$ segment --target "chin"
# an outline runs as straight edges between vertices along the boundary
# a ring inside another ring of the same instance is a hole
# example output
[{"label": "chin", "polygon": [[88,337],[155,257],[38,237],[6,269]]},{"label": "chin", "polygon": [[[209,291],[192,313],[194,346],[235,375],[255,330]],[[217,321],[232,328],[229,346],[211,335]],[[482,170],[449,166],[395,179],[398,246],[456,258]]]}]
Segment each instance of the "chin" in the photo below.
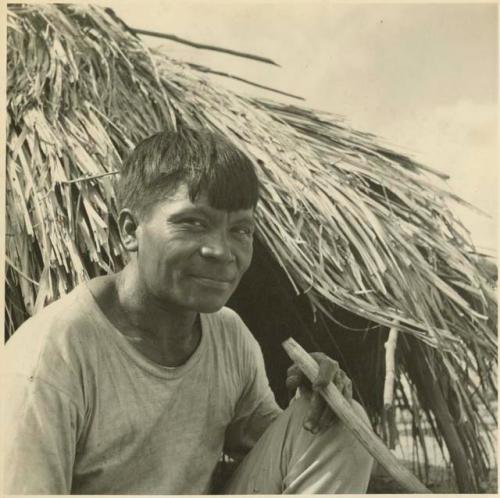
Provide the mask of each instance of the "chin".
[{"label": "chin", "polygon": [[200,313],[214,313],[218,311],[224,307],[227,301],[228,300],[222,301],[216,301],[214,300],[210,301],[206,301],[197,303],[194,310]]},{"label": "chin", "polygon": [[193,292],[185,293],[185,307],[193,311],[200,313],[213,313],[218,311],[225,306],[232,294],[233,294],[234,288],[221,290],[222,289],[212,289],[198,288]]},{"label": "chin", "polygon": [[200,313],[213,313],[218,311],[225,306],[228,301],[230,296],[197,296],[192,294],[183,296],[179,296],[175,299],[163,297],[161,300],[167,308],[171,306],[178,309]]}]

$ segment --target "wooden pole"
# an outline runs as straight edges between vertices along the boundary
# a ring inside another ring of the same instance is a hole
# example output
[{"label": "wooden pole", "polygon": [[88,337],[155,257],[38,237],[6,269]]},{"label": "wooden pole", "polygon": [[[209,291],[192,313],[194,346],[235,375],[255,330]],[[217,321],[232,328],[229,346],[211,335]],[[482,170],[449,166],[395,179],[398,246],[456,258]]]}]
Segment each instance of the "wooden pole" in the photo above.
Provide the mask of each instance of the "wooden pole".
[{"label": "wooden pole", "polygon": [[384,409],[387,410],[393,406],[394,391],[395,375],[395,355],[398,333],[397,322],[390,330],[388,338],[385,347],[386,352],[385,356],[386,364],[386,373],[384,385],[384,391],[383,395]]},{"label": "wooden pole", "polygon": [[256,55],[206,44],[198,43],[185,39],[179,37],[175,35],[157,32],[148,30],[133,28],[129,28],[133,33],[138,34],[165,39],[190,46],[199,49],[215,51],[249,59],[274,65],[279,67],[279,64],[270,59]]},{"label": "wooden pole", "polygon": [[[321,393],[328,404],[334,411],[342,422],[346,425],[369,452],[386,470],[395,480],[411,493],[432,493],[417,478],[400,463],[377,435],[372,430],[357,414],[349,403],[332,382],[327,387],[322,389]],[[291,359],[312,383],[317,376],[318,372],[318,366],[315,360],[293,339],[289,338],[282,345]]]},{"label": "wooden pole", "polygon": [[397,320],[394,325],[390,330],[385,346],[385,367],[386,371],[383,396],[383,406],[384,424],[386,425],[388,433],[388,445],[390,449],[394,449],[397,437],[396,414],[394,403],[395,363],[395,355],[398,335]]}]

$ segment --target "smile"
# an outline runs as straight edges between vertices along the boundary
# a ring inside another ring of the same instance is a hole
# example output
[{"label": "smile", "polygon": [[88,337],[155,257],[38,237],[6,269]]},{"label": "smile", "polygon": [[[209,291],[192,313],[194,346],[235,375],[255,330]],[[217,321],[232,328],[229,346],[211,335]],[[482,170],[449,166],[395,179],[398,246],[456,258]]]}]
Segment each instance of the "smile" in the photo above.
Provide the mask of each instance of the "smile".
[{"label": "smile", "polygon": [[226,289],[232,285],[233,281],[231,280],[225,280],[209,278],[209,277],[192,276],[192,278],[203,285],[210,287],[222,289]]}]

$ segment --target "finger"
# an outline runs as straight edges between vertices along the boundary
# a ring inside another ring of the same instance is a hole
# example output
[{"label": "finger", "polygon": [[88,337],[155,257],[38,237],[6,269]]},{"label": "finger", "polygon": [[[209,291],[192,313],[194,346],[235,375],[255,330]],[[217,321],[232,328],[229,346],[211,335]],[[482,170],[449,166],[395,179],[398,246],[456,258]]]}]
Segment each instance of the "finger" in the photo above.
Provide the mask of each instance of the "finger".
[{"label": "finger", "polygon": [[320,431],[326,430],[327,429],[333,425],[337,420],[338,422],[338,418],[334,411],[328,406],[326,406],[322,414],[318,423],[318,424]]},{"label": "finger", "polygon": [[290,375],[292,376],[288,376],[285,382],[288,393],[292,395],[294,394],[301,383],[301,377],[297,375]]},{"label": "finger", "polygon": [[297,389],[304,381],[304,375],[295,364],[287,369],[287,377],[285,382],[287,389],[290,394],[294,394]]},{"label": "finger", "polygon": [[351,378],[350,380],[347,376],[346,378],[346,382],[343,389],[342,393],[346,399],[349,403],[352,401],[353,397],[353,388]]},{"label": "finger", "polygon": [[325,407],[325,403],[320,394],[315,391],[311,396],[309,403],[309,408],[308,413],[304,421],[304,428],[312,433],[316,433],[319,429],[318,424],[322,414]]},{"label": "finger", "polygon": [[335,377],[334,382],[335,385],[343,395],[349,403],[352,399],[352,381],[343,370],[339,369]]},{"label": "finger", "polygon": [[327,386],[335,377],[339,369],[339,363],[327,357],[323,357],[319,362],[319,367],[318,374],[312,385],[314,389],[318,389]]},{"label": "finger", "polygon": [[338,368],[340,369],[336,372],[334,379],[332,381],[339,391],[342,392],[348,379],[347,375],[345,373],[342,369]]}]

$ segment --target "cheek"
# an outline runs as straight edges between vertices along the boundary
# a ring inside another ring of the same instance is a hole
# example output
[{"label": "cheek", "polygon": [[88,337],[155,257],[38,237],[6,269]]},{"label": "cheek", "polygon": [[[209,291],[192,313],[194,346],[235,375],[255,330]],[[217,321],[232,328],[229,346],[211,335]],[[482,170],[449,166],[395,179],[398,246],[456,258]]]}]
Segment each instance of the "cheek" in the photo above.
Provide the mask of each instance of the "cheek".
[{"label": "cheek", "polygon": [[175,260],[175,253],[168,247],[169,243],[164,243],[154,238],[147,238],[139,248],[137,255],[139,270],[143,277],[148,281],[150,286],[155,287],[167,285],[171,285],[174,277],[172,274],[176,267]]},{"label": "cheek", "polygon": [[240,269],[243,274],[249,267],[251,263],[253,254],[253,244],[254,243],[250,242],[246,244],[239,248],[238,258],[240,262]]}]

